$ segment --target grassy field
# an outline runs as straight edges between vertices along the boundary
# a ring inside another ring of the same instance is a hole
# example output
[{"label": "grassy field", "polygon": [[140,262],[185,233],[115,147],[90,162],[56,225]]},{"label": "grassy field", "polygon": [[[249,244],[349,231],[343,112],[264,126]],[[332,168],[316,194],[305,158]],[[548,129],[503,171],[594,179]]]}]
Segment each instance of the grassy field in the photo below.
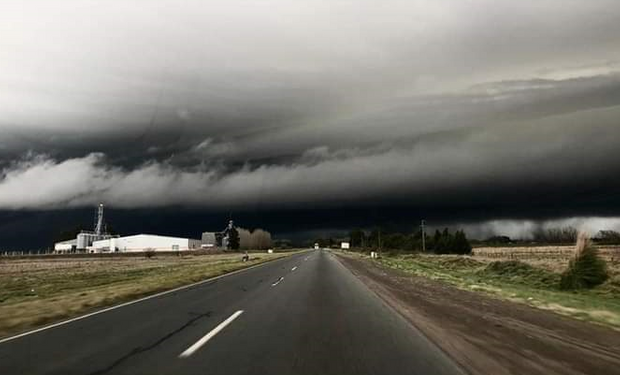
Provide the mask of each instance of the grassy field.
[{"label": "grassy field", "polygon": [[102,307],[122,302],[194,282],[289,255],[291,253],[279,253],[271,254],[251,254],[250,262],[241,262],[241,254],[230,254],[191,256],[157,256],[150,259],[138,257],[94,258],[83,257],[64,259],[0,259],[0,337],[70,317]]},{"label": "grassy field", "polygon": [[570,292],[558,290],[560,274],[566,266],[568,259],[545,259],[535,256],[531,257],[531,262],[524,258],[519,260],[497,260],[481,257],[413,254],[413,255],[385,256],[377,261],[387,266],[417,275],[449,283],[463,289],[482,292],[545,309],[584,320],[598,323],[620,329],[620,262],[607,262],[611,277],[606,283],[593,289]]}]

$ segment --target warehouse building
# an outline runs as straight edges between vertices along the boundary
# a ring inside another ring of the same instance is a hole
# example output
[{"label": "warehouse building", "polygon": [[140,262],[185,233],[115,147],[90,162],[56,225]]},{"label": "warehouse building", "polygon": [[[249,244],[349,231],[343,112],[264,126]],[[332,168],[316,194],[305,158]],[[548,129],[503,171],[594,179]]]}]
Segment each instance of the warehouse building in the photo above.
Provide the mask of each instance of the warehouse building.
[{"label": "warehouse building", "polygon": [[95,241],[89,249],[92,252],[98,253],[117,252],[136,252],[149,250],[158,251],[183,251],[199,249],[201,245],[201,240],[185,238],[164,236],[147,234],[140,234],[129,236],[113,238]]},{"label": "warehouse building", "polygon": [[75,252],[77,248],[77,239],[73,239],[71,240],[63,241],[55,243],[54,250],[55,252],[60,254],[67,253]]}]

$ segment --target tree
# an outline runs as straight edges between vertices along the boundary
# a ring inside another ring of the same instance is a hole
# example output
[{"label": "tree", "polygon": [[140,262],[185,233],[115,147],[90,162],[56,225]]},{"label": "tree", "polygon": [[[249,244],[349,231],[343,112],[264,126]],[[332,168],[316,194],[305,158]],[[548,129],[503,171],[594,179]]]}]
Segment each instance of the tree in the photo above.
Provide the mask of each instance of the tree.
[{"label": "tree", "polygon": [[239,234],[236,228],[234,226],[229,232],[228,245],[229,249],[237,251],[240,247],[240,241]]},{"label": "tree", "polygon": [[365,236],[364,232],[360,229],[354,229],[349,233],[350,243],[351,247],[358,248],[364,247],[363,246],[365,241]]},{"label": "tree", "polygon": [[251,241],[250,241],[252,249],[265,249],[271,247],[271,235],[270,233],[259,228],[254,230],[251,234]]},{"label": "tree", "polygon": [[620,244],[620,233],[616,231],[610,230],[600,230],[596,238],[594,240],[602,244]]},{"label": "tree", "polygon": [[252,240],[250,231],[246,229],[242,228],[236,228],[239,235],[239,248],[245,250],[252,249]]},{"label": "tree", "polygon": [[510,237],[502,235],[498,235],[487,238],[484,242],[491,245],[501,245],[508,244],[512,243],[512,239]]},{"label": "tree", "polygon": [[451,250],[453,246],[453,236],[449,232],[449,228],[444,228],[443,232],[441,232],[438,242],[434,245],[434,252],[438,254],[447,254],[451,253]]},{"label": "tree", "polygon": [[462,230],[455,233],[451,250],[451,253],[458,254],[471,254],[472,247],[466,237],[465,233]]},{"label": "tree", "polygon": [[447,227],[441,233],[437,229],[428,247],[436,254],[470,254],[472,249],[471,245],[468,240],[464,231],[458,230],[452,235]]},{"label": "tree", "polygon": [[380,228],[379,228],[372,230],[369,236],[368,237],[368,246],[372,248],[379,248],[383,247],[384,238],[386,233],[385,231]]},{"label": "tree", "polygon": [[441,233],[437,228],[436,230],[429,245],[427,245],[427,249],[432,251],[436,251],[437,250],[441,240]]},{"label": "tree", "polygon": [[577,236],[578,232],[574,227],[568,226],[561,228],[549,228],[545,230],[540,228],[534,232],[533,236],[535,241],[542,243],[558,244],[567,243],[573,243],[577,240]]}]

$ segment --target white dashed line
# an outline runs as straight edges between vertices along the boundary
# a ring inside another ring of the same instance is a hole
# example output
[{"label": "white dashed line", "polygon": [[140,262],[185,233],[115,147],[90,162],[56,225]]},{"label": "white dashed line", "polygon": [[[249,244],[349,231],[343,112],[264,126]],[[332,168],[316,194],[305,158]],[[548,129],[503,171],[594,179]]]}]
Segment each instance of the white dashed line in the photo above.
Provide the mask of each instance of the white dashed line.
[{"label": "white dashed line", "polygon": [[243,310],[239,310],[232,315],[227,319],[221,323],[211,331],[182,353],[179,356],[179,358],[186,358],[190,356],[216,335],[222,330],[239,316],[243,313]]},{"label": "white dashed line", "polygon": [[297,268],[297,266],[296,266],[292,268],[291,271],[295,271]]},{"label": "white dashed line", "polygon": [[284,277],[280,277],[277,281],[272,284],[272,286],[276,286],[277,285],[283,280],[284,280]]}]

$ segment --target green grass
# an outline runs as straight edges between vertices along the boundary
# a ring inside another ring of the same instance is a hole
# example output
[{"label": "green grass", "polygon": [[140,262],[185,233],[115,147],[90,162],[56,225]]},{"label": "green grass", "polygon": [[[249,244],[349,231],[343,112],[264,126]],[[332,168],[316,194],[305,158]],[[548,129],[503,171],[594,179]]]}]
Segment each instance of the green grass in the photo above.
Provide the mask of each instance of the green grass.
[{"label": "green grass", "polygon": [[384,257],[378,260],[381,264],[413,274],[448,283],[463,289],[480,292],[550,310],[579,319],[598,323],[620,329],[620,277],[617,273],[605,283],[595,288],[587,290],[569,291],[559,290],[560,274],[519,261],[499,261],[491,262],[479,261],[472,257],[458,256],[407,255],[403,256]]},{"label": "green grass", "polygon": [[157,256],[151,259],[135,257],[129,258],[96,258],[15,260],[7,259],[0,261],[0,337],[12,334],[65,318],[75,316],[89,311],[202,280],[292,254],[281,253],[269,254],[251,254],[250,262],[241,262],[241,254],[227,254],[177,257],[173,256]]}]

